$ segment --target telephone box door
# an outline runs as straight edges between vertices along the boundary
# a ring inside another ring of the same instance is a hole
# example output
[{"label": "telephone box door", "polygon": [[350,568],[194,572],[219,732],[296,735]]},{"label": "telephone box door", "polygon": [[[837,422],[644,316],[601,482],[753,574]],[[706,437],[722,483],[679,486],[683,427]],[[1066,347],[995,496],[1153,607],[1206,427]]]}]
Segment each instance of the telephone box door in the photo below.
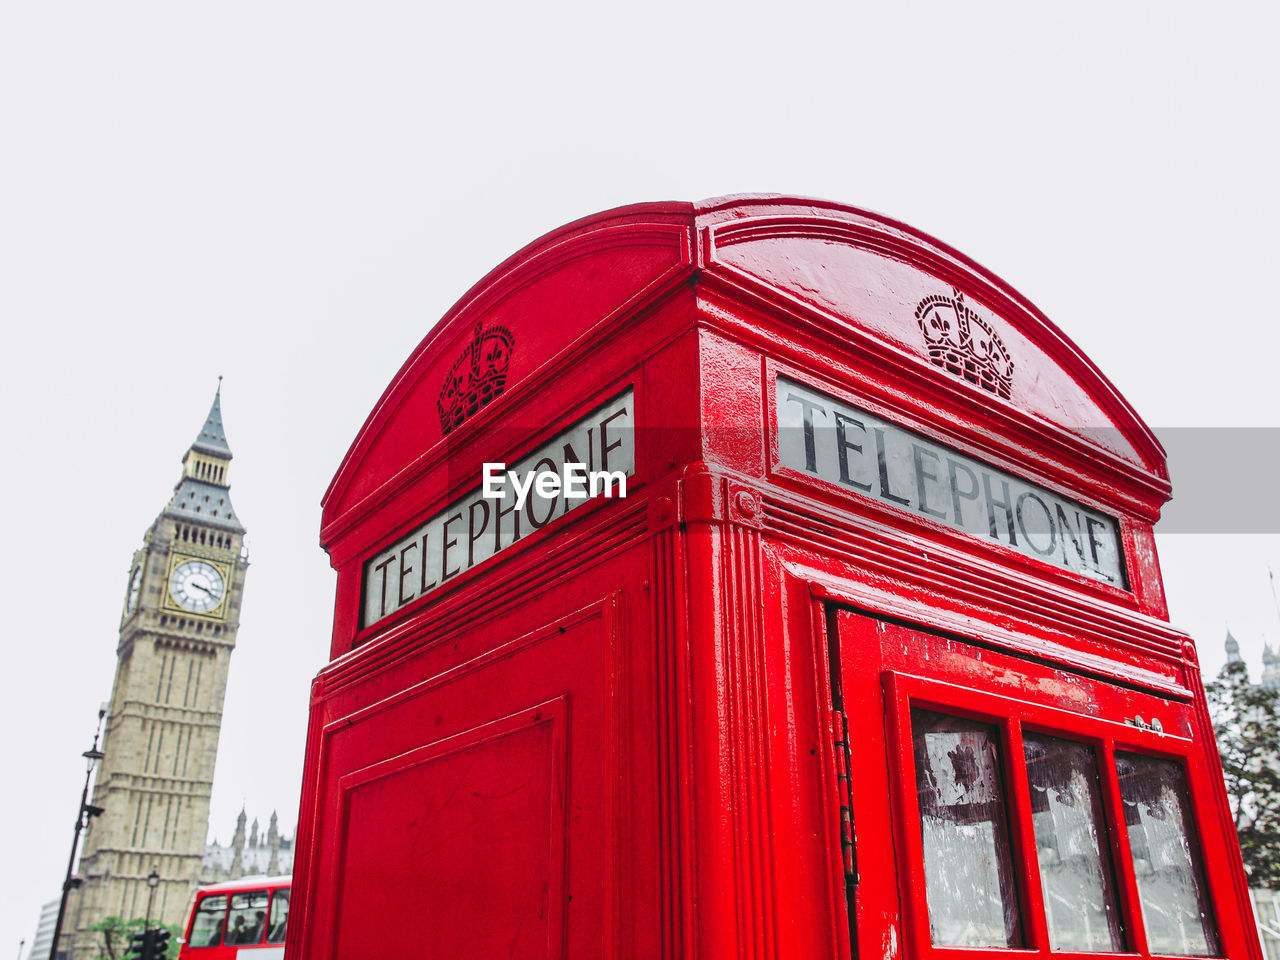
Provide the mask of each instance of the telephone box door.
[{"label": "telephone box door", "polygon": [[991,956],[993,951],[1199,956],[1248,955],[1229,903],[1215,904],[1214,890],[1230,890],[1230,863],[1221,848],[1203,845],[1194,824],[1213,821],[1211,773],[1204,764],[1194,708],[1180,699],[1157,696],[948,636],[832,606],[827,616],[836,725],[848,725],[848,796],[851,933],[859,957]]}]

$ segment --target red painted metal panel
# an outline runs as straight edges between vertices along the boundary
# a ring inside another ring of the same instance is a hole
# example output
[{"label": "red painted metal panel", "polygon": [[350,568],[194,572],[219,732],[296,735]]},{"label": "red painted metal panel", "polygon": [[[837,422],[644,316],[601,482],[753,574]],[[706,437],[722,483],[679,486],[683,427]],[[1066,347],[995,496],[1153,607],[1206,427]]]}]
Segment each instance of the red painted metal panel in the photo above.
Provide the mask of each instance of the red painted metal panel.
[{"label": "red painted metal panel", "polygon": [[[746,282],[753,281],[796,302],[797,307],[839,318],[851,337],[873,337],[905,357],[919,356],[921,336],[916,307],[931,296],[964,295],[962,287],[942,288],[939,279],[952,279],[936,267],[931,271],[897,258],[911,255],[909,248],[885,253],[882,235],[830,217],[803,222],[791,217],[738,221],[711,231],[715,267]],[[966,298],[968,306],[997,325],[1015,366],[1009,402],[1053,424],[1064,426],[1146,468],[1159,461],[1143,460],[1112,418],[1106,415],[1088,389],[1065,365],[1035,363],[1039,376],[1033,383],[1017,373],[1045,353],[1045,346],[1033,337],[1043,329],[1024,334],[1010,318],[1023,319],[1021,310],[1004,317],[982,298],[997,298],[996,292],[957,271],[954,282],[978,288]]]},{"label": "red painted metal panel", "polygon": [[324,498],[325,530],[431,452],[444,438],[438,406],[445,379],[471,343],[477,328],[506,327],[515,342],[506,374],[506,389],[540,378],[560,354],[639,303],[662,288],[664,280],[689,262],[688,217],[680,215],[682,204],[629,208],[607,218],[590,218],[549,234],[499,267],[467,293],[407,360],[371,414]]},{"label": "red painted metal panel", "polygon": [[564,904],[564,746],[567,704],[562,698],[350,773],[339,780],[340,826],[344,844],[333,874],[336,906],[333,954],[344,958],[383,957],[398,944],[413,944],[416,957],[449,958],[465,953],[538,957],[560,955]]}]

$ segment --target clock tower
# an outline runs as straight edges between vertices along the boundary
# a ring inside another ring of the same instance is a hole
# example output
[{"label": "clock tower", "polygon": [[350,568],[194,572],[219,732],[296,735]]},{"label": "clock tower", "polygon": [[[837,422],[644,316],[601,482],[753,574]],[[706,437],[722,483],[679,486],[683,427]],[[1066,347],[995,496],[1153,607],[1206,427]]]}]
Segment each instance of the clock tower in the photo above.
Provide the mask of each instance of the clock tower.
[{"label": "clock tower", "polygon": [[126,920],[146,915],[150,890],[147,879],[153,870],[160,875],[151,912],[153,923],[179,924],[199,876],[208,830],[209,806],[230,656],[235,645],[247,561],[243,543],[245,531],[231,504],[228,471],[232,456],[223,428],[219,387],[205,422],[182,460],[182,474],[168,503],[148,529],[132,559],[125,583],[115,679],[107,714],[102,760],[92,802],[105,810],[89,827],[79,871],[84,884],[72,894],[62,952],[76,960],[98,956],[99,943],[88,927],[113,914]]}]

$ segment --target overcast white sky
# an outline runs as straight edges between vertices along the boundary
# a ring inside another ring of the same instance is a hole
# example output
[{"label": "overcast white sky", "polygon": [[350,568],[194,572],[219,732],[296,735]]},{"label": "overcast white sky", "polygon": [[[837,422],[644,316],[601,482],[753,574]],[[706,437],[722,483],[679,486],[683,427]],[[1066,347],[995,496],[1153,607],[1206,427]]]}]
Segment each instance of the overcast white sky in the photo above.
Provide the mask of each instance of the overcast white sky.
[{"label": "overcast white sky", "polygon": [[[235,506],[249,530],[252,558],[214,788],[212,832],[226,841],[242,803],[263,820],[277,807],[288,834],[295,822],[310,679],[326,659],[333,580],[317,543],[320,497],[359,425],[403,359],[451,303],[488,269],[543,232],[576,217],[629,202],[772,191],[831,198],[882,211],[925,230],[986,264],[1031,298],[1092,357],[1154,428],[1278,427],[1276,306],[1280,7],[1273,3],[572,3],[455,4],[249,0],[84,3],[2,0],[0,18],[0,501],[4,519],[0,582],[8,627],[0,714],[4,848],[0,912],[10,954],[34,932],[39,904],[58,895],[97,705],[109,694],[129,558],[179,476],[179,460],[200,426],[221,373]],[[1160,537],[1174,620],[1198,640],[1208,672],[1216,671],[1228,622],[1256,665],[1264,640],[1280,641],[1266,568],[1280,565],[1280,536],[1220,534],[1209,502],[1193,523],[1204,532]],[[1224,502],[1275,499],[1274,435],[1258,430],[1247,476],[1234,456],[1188,468],[1216,472]]]}]

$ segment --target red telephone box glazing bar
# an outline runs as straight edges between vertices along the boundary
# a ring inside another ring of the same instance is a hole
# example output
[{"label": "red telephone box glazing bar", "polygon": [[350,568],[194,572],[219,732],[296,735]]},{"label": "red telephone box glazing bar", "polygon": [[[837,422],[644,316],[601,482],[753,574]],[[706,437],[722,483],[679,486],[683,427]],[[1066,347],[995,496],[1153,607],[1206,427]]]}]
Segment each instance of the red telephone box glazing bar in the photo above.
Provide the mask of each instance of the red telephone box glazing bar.
[{"label": "red telephone box glazing bar", "polygon": [[1148,428],[1086,357],[1024,297],[964,255],[898,221],[830,202],[765,196],[630,206],[574,222],[532,243],[471,288],[408,358],[361,429],[323,500],[322,540],[338,573],[331,662],[314,681],[287,956],[312,960],[379,958],[927,958],[1208,956],[1261,960],[1192,641],[1168,624],[1152,529],[1170,492],[1163,451]]}]

